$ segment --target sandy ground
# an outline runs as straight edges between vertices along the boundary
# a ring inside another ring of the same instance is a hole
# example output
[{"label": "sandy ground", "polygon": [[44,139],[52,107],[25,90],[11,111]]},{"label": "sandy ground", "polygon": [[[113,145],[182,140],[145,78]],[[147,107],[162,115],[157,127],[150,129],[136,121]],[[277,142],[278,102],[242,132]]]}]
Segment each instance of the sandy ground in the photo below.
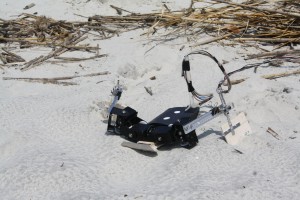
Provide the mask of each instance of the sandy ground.
[{"label": "sandy ground", "polygon": [[[25,72],[18,71],[18,66],[0,70],[0,77],[52,77],[108,71],[109,75],[73,79],[79,85],[69,86],[0,80],[0,199],[49,199],[53,200],[86,199],[235,199],[287,199],[292,200],[300,199],[300,80],[299,76],[292,76],[275,80],[264,80],[260,75],[286,71],[300,68],[286,64],[280,67],[258,68],[257,74],[250,70],[234,75],[233,79],[249,77],[245,82],[234,86],[230,94],[226,95],[226,101],[234,103],[235,109],[231,112],[232,116],[245,111],[254,133],[237,146],[231,146],[222,139],[220,125],[225,122],[225,118],[221,117],[198,129],[199,144],[191,150],[175,147],[164,148],[155,156],[138,152],[121,146],[122,137],[105,135],[106,127],[101,114],[105,102],[109,100],[110,91],[118,79],[126,87],[120,103],[137,109],[141,118],[149,121],[169,107],[188,105],[188,94],[184,80],[181,76],[181,63],[184,55],[192,50],[201,49],[209,51],[221,61],[229,61],[225,66],[228,72],[239,68],[249,63],[242,57],[247,53],[257,53],[255,48],[227,47],[215,43],[191,50],[185,39],[178,39],[163,43],[152,41],[140,36],[145,30],[137,30],[103,41],[96,40],[90,35],[88,41],[101,46],[101,53],[108,53],[108,57],[84,62],[55,64],[47,63]],[[25,5],[35,2],[37,7],[30,9],[30,13],[37,12],[57,19],[84,20],[73,13],[88,16],[96,14],[115,14],[115,10],[109,8],[111,4],[133,11],[148,12],[161,9],[161,1],[152,0],[128,1],[100,1],[92,0],[86,3],[82,1],[21,1],[23,2],[0,0],[0,17],[7,19],[22,13]],[[213,62],[203,57],[194,56],[191,60],[194,86],[203,93],[214,92],[213,104],[219,102],[215,89],[222,75]],[[30,49],[18,49],[14,51],[28,60],[43,54],[47,54],[49,49],[37,47]],[[174,10],[188,7],[189,1],[176,2],[169,1],[168,6]],[[279,134],[278,140],[265,131],[270,127]],[[152,88],[153,97],[145,91],[144,86]],[[73,53],[72,56],[86,56],[82,53]],[[151,76],[156,76],[156,80],[149,80]],[[186,48],[179,50],[185,44]],[[235,148],[243,153],[238,153]]]}]

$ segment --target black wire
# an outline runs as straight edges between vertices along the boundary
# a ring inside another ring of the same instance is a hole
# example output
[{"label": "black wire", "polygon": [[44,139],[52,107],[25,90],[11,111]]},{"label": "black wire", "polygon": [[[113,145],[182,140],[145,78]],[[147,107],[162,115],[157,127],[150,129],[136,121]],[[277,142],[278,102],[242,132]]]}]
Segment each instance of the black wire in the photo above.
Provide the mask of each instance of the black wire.
[{"label": "black wire", "polygon": [[270,63],[272,61],[268,60],[260,63],[251,64],[248,64],[239,69],[233,71],[229,73],[228,72],[228,76],[230,76],[235,73],[240,72],[244,70],[249,69],[254,67],[258,67],[264,64]]},{"label": "black wire", "polygon": [[[198,50],[200,51],[195,51],[188,54],[184,57],[195,54],[199,54],[210,57],[212,59],[217,63],[220,69],[223,73],[224,74],[224,78],[223,80],[219,82],[218,87],[219,89],[226,79],[228,83],[228,85],[227,90],[222,90],[222,93],[228,93],[231,89],[231,85],[230,81],[229,76],[238,72],[245,71],[243,70],[250,69],[256,67],[258,67],[264,64],[270,63],[272,61],[268,60],[260,63],[250,64],[248,64],[239,69],[233,71],[227,74],[222,64],[212,55],[208,52],[203,50]],[[192,93],[193,97],[197,100],[199,101],[203,101],[200,97],[200,96],[204,96],[206,95],[201,95],[197,92],[194,90]],[[187,84],[189,85],[190,84],[187,79],[186,71],[183,71],[183,74]]]}]

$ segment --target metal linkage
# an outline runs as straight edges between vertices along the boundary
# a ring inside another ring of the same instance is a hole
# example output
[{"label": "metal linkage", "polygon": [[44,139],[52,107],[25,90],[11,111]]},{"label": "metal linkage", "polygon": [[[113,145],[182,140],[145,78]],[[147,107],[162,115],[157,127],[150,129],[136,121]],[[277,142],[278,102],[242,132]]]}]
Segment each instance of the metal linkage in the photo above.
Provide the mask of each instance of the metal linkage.
[{"label": "metal linkage", "polygon": [[231,108],[229,105],[228,107],[224,98],[223,93],[224,93],[221,86],[223,84],[221,83],[217,89],[217,94],[218,92],[221,103],[221,109],[224,115],[226,116],[227,120],[229,126],[231,131],[233,134],[234,136],[234,131],[231,120],[230,119],[229,115],[229,111]]},{"label": "metal linkage", "polygon": [[117,84],[113,89],[111,92],[111,93],[113,97],[112,103],[111,104],[109,108],[108,109],[108,114],[110,114],[112,110],[120,99],[121,97],[121,95],[123,91],[123,89],[119,83],[119,79],[117,83]]}]

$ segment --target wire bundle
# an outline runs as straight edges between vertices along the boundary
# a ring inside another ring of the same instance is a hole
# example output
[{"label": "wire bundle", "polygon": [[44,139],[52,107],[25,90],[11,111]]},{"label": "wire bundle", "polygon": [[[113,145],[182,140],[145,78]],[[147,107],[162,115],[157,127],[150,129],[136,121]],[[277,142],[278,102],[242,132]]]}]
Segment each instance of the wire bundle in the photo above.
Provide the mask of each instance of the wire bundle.
[{"label": "wire bundle", "polygon": [[223,91],[222,89],[222,93],[226,93],[230,91],[231,87],[229,77],[226,72],[224,68],[220,62],[213,56],[209,53],[207,51],[199,50],[200,51],[195,51],[188,54],[184,57],[182,64],[182,75],[185,79],[188,87],[188,91],[190,92],[192,96],[195,100],[199,101],[199,105],[201,105],[213,98],[213,94],[204,94],[204,95],[197,92],[194,88],[192,84],[191,76],[190,72],[190,68],[189,55],[198,54],[207,56],[211,58],[216,62],[223,73],[224,75],[224,80],[223,80],[219,83],[218,88],[219,88],[224,81],[227,80],[228,84],[228,89]]}]

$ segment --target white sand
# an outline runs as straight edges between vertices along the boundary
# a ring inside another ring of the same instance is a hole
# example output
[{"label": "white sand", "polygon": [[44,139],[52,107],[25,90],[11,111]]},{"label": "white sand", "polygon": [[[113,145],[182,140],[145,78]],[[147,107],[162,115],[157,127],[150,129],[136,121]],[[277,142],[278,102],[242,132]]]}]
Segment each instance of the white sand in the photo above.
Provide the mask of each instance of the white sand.
[{"label": "white sand", "polygon": [[[225,122],[225,118],[221,117],[196,130],[200,137],[198,145],[190,150],[174,147],[159,152],[157,156],[141,154],[120,145],[123,139],[118,136],[105,136],[106,124],[102,122],[101,111],[103,103],[109,100],[110,91],[118,79],[126,88],[121,99],[121,103],[132,107],[139,111],[139,117],[149,121],[169,107],[188,105],[187,89],[184,80],[181,76],[181,63],[184,55],[196,49],[205,49],[221,60],[230,61],[225,66],[228,72],[248,64],[242,57],[246,53],[257,53],[254,48],[225,47],[215,43],[198,48],[191,49],[183,38],[162,44],[151,42],[140,35],[148,30],[137,30],[103,41],[89,39],[94,45],[99,44],[101,48],[101,53],[109,53],[108,57],[90,61],[56,65],[47,63],[22,73],[13,67],[0,69],[1,77],[52,77],[106,71],[110,71],[111,75],[73,79],[80,85],[68,86],[0,80],[0,199],[52,199],[174,199],[250,199],[282,199],[293,200],[300,199],[300,76],[293,76],[272,80],[261,79],[260,75],[292,70],[286,67],[274,68],[258,68],[256,75],[252,69],[232,76],[233,79],[249,77],[245,82],[234,86],[230,94],[225,96],[227,101],[236,104],[231,115],[245,111],[254,133],[237,146],[231,146],[221,139],[221,124]],[[57,19],[84,20],[73,13],[89,16],[96,14],[115,14],[115,10],[109,8],[110,4],[130,10],[142,12],[149,12],[161,9],[161,1],[153,0],[100,1],[92,0],[86,4],[79,0],[70,2],[41,0],[30,1],[2,0],[0,4],[0,17],[7,19],[23,12],[23,6],[33,2],[37,5],[27,12],[38,12]],[[213,104],[219,101],[215,89],[222,75],[216,65],[206,58],[194,56],[191,61],[194,87],[200,92],[214,92]],[[14,51],[28,60],[50,51],[45,48],[36,47],[32,49],[18,49]],[[183,1],[179,4],[169,0],[168,6],[174,10],[188,7],[190,1]],[[280,141],[266,132],[269,126],[279,134]],[[144,86],[151,87],[154,95],[150,96],[145,90]],[[76,56],[87,56],[82,53],[69,53]],[[187,45],[183,51],[178,51],[183,44]],[[283,88],[289,88],[290,93],[283,92]],[[235,149],[241,150],[243,154],[236,153]],[[156,76],[156,80],[149,80],[151,76]],[[80,63],[84,68],[79,67]]]}]

